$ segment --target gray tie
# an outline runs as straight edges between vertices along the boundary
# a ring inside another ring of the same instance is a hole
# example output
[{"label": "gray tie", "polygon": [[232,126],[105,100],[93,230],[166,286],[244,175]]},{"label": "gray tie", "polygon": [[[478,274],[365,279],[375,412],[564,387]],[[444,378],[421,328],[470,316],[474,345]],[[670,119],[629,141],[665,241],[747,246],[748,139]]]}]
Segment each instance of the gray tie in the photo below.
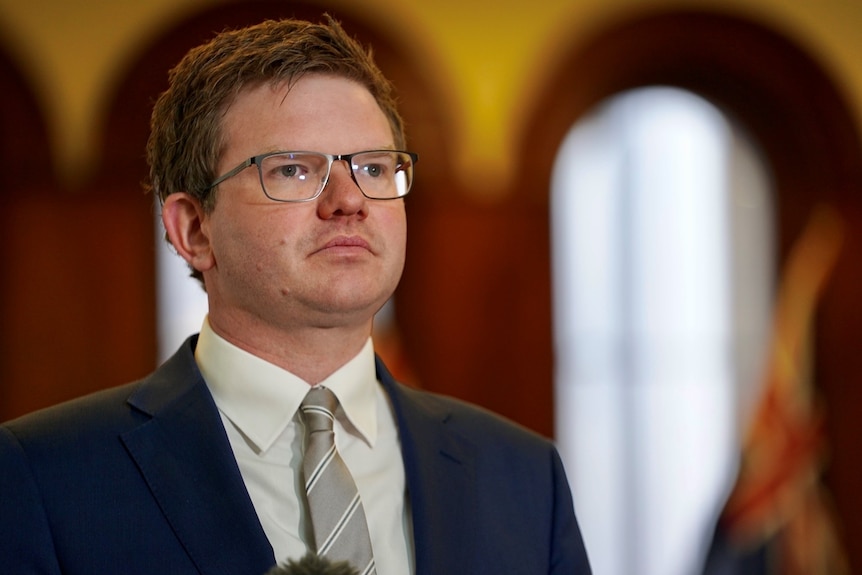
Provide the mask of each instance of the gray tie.
[{"label": "gray tie", "polygon": [[349,561],[363,575],[370,575],[376,572],[364,510],[353,478],[335,448],[333,425],[337,399],[331,391],[321,386],[310,389],[301,406],[306,429],[306,447],[302,465],[317,553],[333,561]]}]

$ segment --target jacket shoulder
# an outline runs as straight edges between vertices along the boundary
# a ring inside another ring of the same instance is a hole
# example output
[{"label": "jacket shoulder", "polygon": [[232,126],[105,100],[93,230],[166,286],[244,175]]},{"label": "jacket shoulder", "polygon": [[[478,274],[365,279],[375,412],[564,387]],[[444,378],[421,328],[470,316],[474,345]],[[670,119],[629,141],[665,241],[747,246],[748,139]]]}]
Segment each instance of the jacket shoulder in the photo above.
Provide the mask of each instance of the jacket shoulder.
[{"label": "jacket shoulder", "polygon": [[170,359],[155,371],[141,379],[95,392],[29,413],[4,423],[0,427],[9,432],[24,446],[34,442],[46,442],[58,447],[106,433],[116,434],[139,424],[153,415],[149,407],[171,402],[183,394],[197,381],[191,374],[196,373],[192,348],[187,349],[191,340]]},{"label": "jacket shoulder", "polygon": [[402,395],[402,406],[408,419],[418,411],[437,419],[446,429],[461,436],[480,447],[486,445],[505,445],[508,451],[522,449],[526,451],[546,453],[555,449],[551,439],[484,407],[454,397],[408,387],[398,384],[398,394]]}]

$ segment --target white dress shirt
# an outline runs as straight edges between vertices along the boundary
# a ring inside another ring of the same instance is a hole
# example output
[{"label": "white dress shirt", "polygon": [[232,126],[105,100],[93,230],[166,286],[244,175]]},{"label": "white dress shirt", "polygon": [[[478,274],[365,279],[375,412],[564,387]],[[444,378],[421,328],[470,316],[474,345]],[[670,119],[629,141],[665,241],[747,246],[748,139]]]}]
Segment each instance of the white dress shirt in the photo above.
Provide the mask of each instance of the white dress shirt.
[{"label": "white dress shirt", "polygon": [[[262,526],[280,563],[303,556],[309,548],[311,529],[301,474],[304,428],[298,409],[310,385],[294,375],[231,344],[216,334],[205,318],[195,353],[196,360],[219,410],[243,479]],[[336,446],[354,478],[365,509],[378,575],[402,575],[414,573],[411,518],[406,496],[406,486],[397,428],[387,395],[376,378],[373,346],[370,338],[360,353],[320,384],[334,391],[341,407],[336,415],[335,432]]]}]

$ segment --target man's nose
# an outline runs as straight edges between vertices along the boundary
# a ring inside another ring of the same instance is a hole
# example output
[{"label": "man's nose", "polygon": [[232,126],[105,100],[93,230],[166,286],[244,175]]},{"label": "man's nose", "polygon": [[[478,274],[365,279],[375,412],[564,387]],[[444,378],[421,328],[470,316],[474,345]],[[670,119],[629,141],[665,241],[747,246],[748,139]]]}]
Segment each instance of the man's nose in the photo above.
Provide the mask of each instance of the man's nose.
[{"label": "man's nose", "polygon": [[343,160],[338,160],[333,163],[328,181],[319,199],[318,209],[321,217],[327,219],[336,215],[352,215],[358,213],[365,213],[367,200],[354,178],[349,163]]}]

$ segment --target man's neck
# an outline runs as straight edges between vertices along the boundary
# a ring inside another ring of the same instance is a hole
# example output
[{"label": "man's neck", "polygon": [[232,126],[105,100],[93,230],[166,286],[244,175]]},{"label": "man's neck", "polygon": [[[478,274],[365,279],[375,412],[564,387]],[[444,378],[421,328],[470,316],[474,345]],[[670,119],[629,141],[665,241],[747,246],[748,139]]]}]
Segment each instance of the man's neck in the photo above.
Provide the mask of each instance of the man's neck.
[{"label": "man's neck", "polygon": [[232,344],[290,372],[312,385],[321,382],[358,354],[370,336],[372,322],[368,320],[365,324],[330,327],[305,327],[286,330],[264,323],[247,326],[210,314],[208,320],[213,331]]}]

